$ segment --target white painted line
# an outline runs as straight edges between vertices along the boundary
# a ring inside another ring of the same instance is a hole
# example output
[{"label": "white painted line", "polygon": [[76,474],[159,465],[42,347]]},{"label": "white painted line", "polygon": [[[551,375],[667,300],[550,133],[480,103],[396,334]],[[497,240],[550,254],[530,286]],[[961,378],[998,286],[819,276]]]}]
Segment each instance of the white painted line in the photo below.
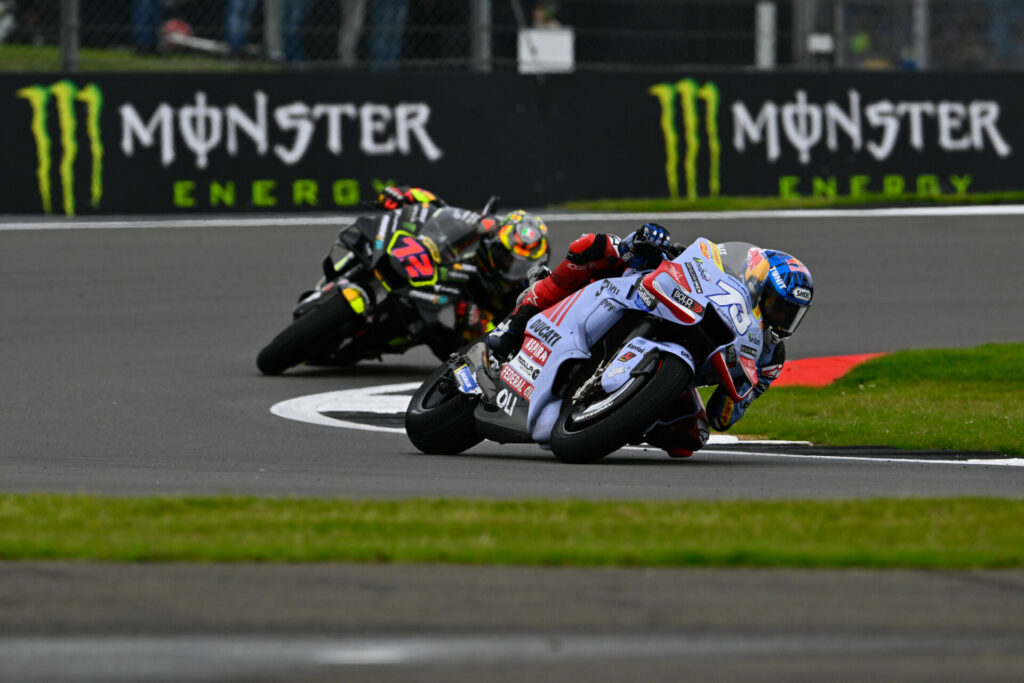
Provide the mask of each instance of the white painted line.
[{"label": "white painted line", "polygon": [[[289,419],[319,425],[385,433],[406,434],[405,428],[386,427],[349,421],[326,416],[322,413],[376,413],[384,415],[404,414],[410,399],[408,393],[419,387],[421,383],[414,382],[358,388],[303,396],[280,402],[272,406],[270,410],[273,414]],[[710,445],[734,445],[740,443],[740,439],[731,435],[712,435],[709,441]],[[809,445],[808,442],[770,441],[744,441],[744,443],[763,445]],[[639,450],[648,450],[641,447],[635,447]]]},{"label": "white painted line", "polygon": [[[420,386],[420,382],[404,383],[357,388],[298,397],[277,403],[269,410],[274,414],[287,419],[325,426],[405,435],[405,428],[378,426],[329,417],[322,413],[375,413],[383,415],[404,414],[409,402],[409,393]],[[1024,458],[950,460],[827,455],[793,454],[727,450],[700,453],[704,458],[720,454],[748,456],[759,458],[779,458],[842,461],[865,463],[922,464],[943,465],[1024,467]],[[708,446],[757,445],[809,446],[810,441],[742,440],[733,435],[715,434],[710,437]],[[623,450],[660,451],[660,449],[649,446],[626,446]]]},{"label": "white painted line", "polygon": [[782,458],[812,460],[822,460],[843,461],[875,464],[880,463],[911,464],[928,464],[974,466],[999,466],[1024,467],[1024,458],[984,459],[950,460],[899,458],[889,458],[865,456],[838,456],[814,454],[785,454],[761,452],[718,450],[706,454],[708,455],[722,454],[731,455],[754,456],[760,458]]},{"label": "white painted line", "polygon": [[[651,220],[698,221],[716,221],[766,219],[883,218],[1010,216],[1024,216],[1024,205],[973,205],[887,208],[767,210],[709,212],[578,212],[534,210],[549,223],[564,222],[579,223]],[[256,217],[245,215],[218,217],[177,217],[158,219],[122,219],[111,217],[98,217],[0,222],[0,231],[42,230],[137,229],[159,229],[235,227],[285,227],[331,225],[340,227],[351,224],[359,214],[303,215],[292,214],[284,217]]]},{"label": "white painted line", "polygon": [[327,426],[388,433],[405,434],[405,429],[363,424],[331,418],[321,414],[328,412],[371,412],[385,414],[404,414],[410,399],[410,395],[401,395],[401,392],[410,392],[421,386],[421,382],[407,383],[358,388],[303,396],[280,402],[272,406],[270,410],[273,414],[292,420]]},{"label": "white painted line", "polygon": [[735,220],[774,218],[798,219],[845,218],[900,218],[978,216],[1015,216],[1024,215],[1024,205],[972,205],[968,206],[930,206],[889,208],[758,210],[742,211],[662,212],[622,212],[618,213],[600,212],[589,213],[547,212],[539,211],[547,223],[565,220],[571,221],[662,220]]},{"label": "white painted line", "polygon": [[341,227],[352,224],[357,216],[350,215],[318,215],[305,217],[256,218],[252,217],[200,218],[124,219],[111,218],[78,220],[70,219],[56,219],[45,221],[33,221],[0,223],[0,231],[39,230],[91,230],[114,229],[169,229],[235,227],[241,228],[258,227],[288,227],[330,225]]}]

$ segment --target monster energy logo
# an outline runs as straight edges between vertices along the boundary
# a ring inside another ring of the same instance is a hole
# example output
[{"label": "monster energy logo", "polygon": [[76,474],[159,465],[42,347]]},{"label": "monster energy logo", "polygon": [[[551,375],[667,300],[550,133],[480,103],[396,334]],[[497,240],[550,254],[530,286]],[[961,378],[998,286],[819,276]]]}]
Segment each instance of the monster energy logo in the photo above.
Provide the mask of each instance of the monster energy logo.
[{"label": "monster energy logo", "polygon": [[686,185],[686,195],[690,200],[698,197],[698,157],[700,149],[700,103],[703,103],[709,162],[708,191],[711,196],[718,196],[720,189],[720,167],[721,149],[717,120],[720,96],[716,84],[710,81],[700,85],[691,77],[672,83],[663,83],[652,86],[648,91],[659,100],[661,107],[661,125],[664,137],[666,153],[665,169],[670,198],[679,198],[679,137],[676,107],[678,101],[684,127],[685,153],[683,161]]},{"label": "monster energy logo", "polygon": [[59,139],[62,150],[59,169],[64,211],[69,216],[75,214],[75,179],[74,168],[78,153],[78,122],[76,102],[84,102],[86,111],[85,126],[92,159],[90,193],[90,203],[94,208],[99,206],[103,194],[102,165],[104,151],[99,124],[103,101],[102,90],[93,82],[80,89],[69,80],[62,80],[48,86],[34,85],[17,90],[17,96],[28,101],[32,111],[31,131],[35,139],[38,163],[37,168],[38,185],[43,209],[47,214],[52,213],[51,165],[51,151],[53,146],[48,121],[51,98],[55,103],[58,123]]}]

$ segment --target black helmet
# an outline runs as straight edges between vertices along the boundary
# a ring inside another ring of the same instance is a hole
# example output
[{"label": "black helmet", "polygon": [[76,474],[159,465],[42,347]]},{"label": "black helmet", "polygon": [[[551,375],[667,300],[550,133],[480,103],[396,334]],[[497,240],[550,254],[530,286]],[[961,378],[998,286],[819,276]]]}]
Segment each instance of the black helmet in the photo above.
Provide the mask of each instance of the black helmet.
[{"label": "black helmet", "polygon": [[526,280],[528,271],[535,266],[546,264],[549,256],[546,226],[539,217],[518,209],[502,219],[499,226],[484,237],[481,244],[480,257],[484,266],[506,284],[520,283]]}]

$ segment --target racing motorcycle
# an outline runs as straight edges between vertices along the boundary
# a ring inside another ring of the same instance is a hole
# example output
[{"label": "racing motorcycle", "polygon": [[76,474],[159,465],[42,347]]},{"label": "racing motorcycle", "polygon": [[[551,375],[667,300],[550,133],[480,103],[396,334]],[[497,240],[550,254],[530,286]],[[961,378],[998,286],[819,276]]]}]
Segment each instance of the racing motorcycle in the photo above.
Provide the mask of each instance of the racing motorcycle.
[{"label": "racing motorcycle", "polygon": [[763,332],[754,287],[744,277],[744,264],[752,244],[733,242],[718,245],[702,237],[689,246],[674,245],[656,270],[598,280],[530,319],[520,352],[498,368],[490,367],[481,340],[436,369],[412,396],[405,419],[407,433],[415,448],[429,454],[457,454],[486,439],[501,443],[532,442],[552,451],[557,460],[569,463],[592,463],[628,443],[663,442],[672,423],[686,416],[686,398],[698,386],[721,384],[733,400],[740,403],[757,383],[757,361],[763,346]]},{"label": "racing motorcycle", "polygon": [[264,375],[275,375],[301,363],[317,366],[342,366],[389,353],[401,353],[421,343],[430,346],[439,359],[447,357],[453,349],[442,319],[460,297],[459,285],[470,280],[476,272],[474,249],[464,249],[457,243],[478,230],[481,219],[496,209],[497,197],[492,197],[481,213],[450,207],[438,209],[415,205],[379,216],[362,216],[341,231],[322,264],[323,274],[313,289],[302,293],[293,312],[293,321],[259,352],[256,365]]}]

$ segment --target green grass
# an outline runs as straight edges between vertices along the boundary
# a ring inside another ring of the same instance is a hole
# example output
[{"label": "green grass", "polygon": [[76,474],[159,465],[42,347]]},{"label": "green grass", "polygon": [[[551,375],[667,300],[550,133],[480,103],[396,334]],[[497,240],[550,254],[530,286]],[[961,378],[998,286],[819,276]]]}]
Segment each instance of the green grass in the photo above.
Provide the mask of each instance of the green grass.
[{"label": "green grass", "polygon": [[750,407],[733,431],[782,439],[808,440],[822,445],[881,445],[909,449],[943,449],[991,451],[1024,456],[1024,344],[992,344],[974,348],[898,352],[863,363],[834,384],[824,388],[782,387],[770,389]]},{"label": "green grass", "polygon": [[637,502],[413,500],[369,501],[235,497],[143,498],[108,498],[82,495],[28,494],[0,496],[0,559],[65,559],[111,561],[218,561],[319,562],[323,561],[545,565],[967,568],[1024,566],[1024,535],[1020,530],[1024,501],[980,498],[822,501],[728,502]]},{"label": "green grass", "polygon": [[566,202],[559,207],[572,210],[648,212],[711,211],[729,211],[834,208],[878,205],[901,206],[1018,203],[1024,201],[1024,191],[1008,191],[1006,192],[936,195],[903,194],[899,195],[867,194],[859,196],[782,198],[778,197],[742,197],[738,196],[690,199],[647,198],[587,200]]},{"label": "green grass", "polygon": [[[242,62],[223,59],[218,57],[182,54],[160,55],[139,55],[129,49],[96,49],[82,48],[79,57],[79,67],[81,71],[100,72],[214,71],[261,70],[280,70],[280,66],[262,62]],[[56,46],[4,45],[0,47],[0,72],[24,71],[41,72],[55,72],[61,69],[60,48]]]}]

